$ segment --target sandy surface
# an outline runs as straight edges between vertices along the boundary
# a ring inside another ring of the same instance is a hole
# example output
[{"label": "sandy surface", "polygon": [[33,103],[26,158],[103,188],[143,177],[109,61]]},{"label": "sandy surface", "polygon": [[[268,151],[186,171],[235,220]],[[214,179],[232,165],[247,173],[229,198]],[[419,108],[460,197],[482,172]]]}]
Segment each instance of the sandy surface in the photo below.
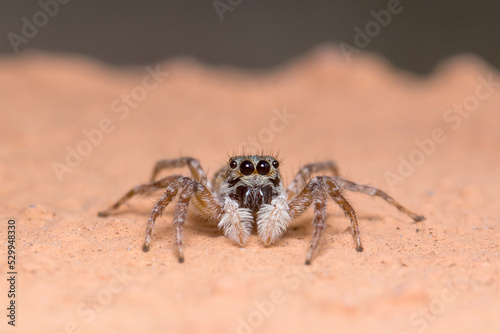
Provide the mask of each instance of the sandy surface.
[{"label": "sandy surface", "polygon": [[[0,157],[1,272],[0,291],[1,333],[412,333],[500,333],[500,218],[500,171],[500,75],[476,58],[460,57],[447,61],[428,78],[418,78],[396,70],[380,59],[365,54],[349,64],[335,51],[322,50],[271,71],[257,73],[225,68],[210,68],[185,59],[141,68],[113,68],[82,58],[39,55],[0,59]],[[154,161],[186,155],[197,157],[210,175],[233,153],[243,148],[279,152],[284,177],[288,182],[299,166],[312,161],[336,159],[344,176],[384,189],[409,208],[429,218],[418,225],[380,199],[352,193],[346,194],[358,212],[365,253],[355,252],[346,217],[331,203],[327,228],[311,267],[303,265],[312,231],[310,211],[296,220],[282,240],[266,249],[254,234],[245,248],[238,248],[211,225],[190,214],[185,231],[185,264],[177,264],[171,208],[159,219],[149,254],[141,251],[146,219],[157,195],[133,200],[116,215],[101,219],[95,215],[132,187],[148,180]],[[15,329],[7,325],[7,232],[8,219],[16,219],[17,320]]]}]

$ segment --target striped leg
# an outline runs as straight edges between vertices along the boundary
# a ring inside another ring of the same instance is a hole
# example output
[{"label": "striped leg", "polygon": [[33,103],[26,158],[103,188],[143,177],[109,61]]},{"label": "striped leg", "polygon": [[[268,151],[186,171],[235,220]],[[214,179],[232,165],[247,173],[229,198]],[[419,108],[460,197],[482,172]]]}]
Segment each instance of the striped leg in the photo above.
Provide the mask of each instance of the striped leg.
[{"label": "striped leg", "polygon": [[358,184],[340,177],[330,177],[338,186],[343,189],[364,193],[372,196],[376,196],[380,197],[395,207],[401,212],[407,215],[415,221],[413,222],[419,222],[425,220],[425,218],[423,215],[419,215],[409,210],[400,204],[390,196],[384,192],[374,187]]},{"label": "striped leg", "polygon": [[359,234],[359,227],[355,213],[352,207],[346,199],[342,195],[339,188],[331,178],[323,176],[319,176],[311,180],[303,190],[288,203],[290,210],[290,216],[296,217],[306,210],[313,202],[315,206],[313,223],[314,229],[313,236],[305,263],[308,266],[311,262],[312,256],[319,242],[321,236],[326,226],[326,215],[327,196],[330,195],[335,202],[343,209],[346,216],[350,219],[353,236],[357,252],[363,251]]},{"label": "striped leg", "polygon": [[202,184],[187,177],[179,177],[167,187],[164,194],[156,204],[153,209],[148,220],[143,248],[143,251],[146,252],[150,250],[151,242],[151,237],[153,232],[156,219],[161,215],[164,210],[180,191],[178,203],[175,210],[174,217],[174,224],[176,228],[176,241],[179,253],[179,262],[184,262],[183,247],[183,242],[182,231],[186,216],[190,200],[193,199],[196,206],[205,208],[205,210],[199,212],[206,216],[209,212],[209,218],[220,218],[222,211],[221,207],[217,200],[209,190]]},{"label": "striped leg", "polygon": [[176,229],[176,241],[179,255],[178,259],[179,263],[184,263],[183,242],[183,237],[182,233],[183,227],[187,214],[190,199],[193,194],[195,190],[195,182],[191,182],[187,184],[180,194],[179,197],[178,203],[177,203],[174,215],[174,225]]},{"label": "striped leg", "polygon": [[344,196],[341,194],[339,186],[329,177],[321,177],[327,190],[329,194],[339,207],[343,209],[344,213],[350,220],[352,233],[357,252],[362,252],[363,248],[360,240],[360,236],[359,227],[357,219],[355,212],[353,208]]},{"label": "striped leg", "polygon": [[178,179],[184,177],[177,175],[171,175],[173,176],[166,177],[160,180],[137,186],[133,188],[124,195],[114,204],[106,210],[98,212],[98,216],[103,217],[107,217],[112,211],[117,209],[131,198],[136,195],[140,195],[147,194],[151,192],[159,189],[168,187],[171,183]]},{"label": "striped leg", "polygon": [[314,202],[314,215],[313,224],[314,230],[309,249],[305,263],[306,265],[310,265],[313,254],[318,245],[321,236],[326,227],[327,209],[326,211],[327,204],[327,200],[326,195],[324,191],[318,191],[315,197]]},{"label": "striped leg", "polygon": [[164,194],[156,204],[150,214],[147,225],[146,230],[145,241],[143,247],[143,251],[147,252],[150,248],[151,242],[151,236],[153,232],[156,219],[161,215],[163,211],[168,205],[175,197],[179,191],[188,185],[188,184],[193,181],[186,177],[179,177],[179,178],[169,184],[169,185],[166,189]]},{"label": "striped leg", "polygon": [[225,166],[221,168],[213,175],[211,184],[212,188],[211,190],[213,190],[218,193],[220,189],[221,184],[224,178],[224,174],[226,173],[227,167],[228,166]]},{"label": "striped leg", "polygon": [[339,175],[338,168],[337,164],[333,161],[327,161],[321,162],[308,164],[299,169],[299,170],[287,189],[287,196],[289,200],[296,194],[300,192],[307,184],[310,180],[313,174],[324,171],[330,172],[337,177]]},{"label": "striped leg", "polygon": [[211,189],[211,185],[208,181],[207,177],[201,166],[200,162],[196,159],[189,157],[181,157],[181,158],[161,160],[157,162],[154,167],[150,181],[153,182],[157,176],[163,169],[178,168],[186,166],[189,168],[191,175],[192,179],[200,182],[204,185]]}]

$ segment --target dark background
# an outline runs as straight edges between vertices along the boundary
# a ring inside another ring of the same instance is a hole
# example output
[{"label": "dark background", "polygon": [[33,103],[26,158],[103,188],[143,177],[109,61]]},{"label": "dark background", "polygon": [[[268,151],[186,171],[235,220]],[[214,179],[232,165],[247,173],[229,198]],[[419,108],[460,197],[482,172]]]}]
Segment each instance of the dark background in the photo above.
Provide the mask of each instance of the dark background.
[{"label": "dark background", "polygon": [[[373,19],[369,11],[386,9],[388,1],[306,1],[220,0],[221,3],[229,4],[233,10],[224,12],[222,22],[214,7],[213,1],[175,1],[157,0],[143,1],[63,0],[69,3],[59,5],[58,13],[48,19],[47,24],[39,28],[37,35],[18,47],[21,53],[31,49],[38,49],[59,52],[85,54],[113,64],[130,65],[153,63],[167,58],[188,55],[210,64],[221,64],[249,68],[267,68],[303,54],[320,44],[345,42],[354,45],[355,26],[362,28]],[[438,62],[451,55],[462,53],[475,53],[495,67],[500,69],[500,1],[435,0],[431,1],[401,0],[402,12],[392,16],[391,21],[363,50],[379,53],[401,68],[422,74],[429,73]],[[0,0],[0,54],[15,54],[8,36],[9,32],[22,36],[23,16],[33,23],[33,15],[42,10],[39,1]],[[57,0],[42,0],[43,3],[52,3]]]}]

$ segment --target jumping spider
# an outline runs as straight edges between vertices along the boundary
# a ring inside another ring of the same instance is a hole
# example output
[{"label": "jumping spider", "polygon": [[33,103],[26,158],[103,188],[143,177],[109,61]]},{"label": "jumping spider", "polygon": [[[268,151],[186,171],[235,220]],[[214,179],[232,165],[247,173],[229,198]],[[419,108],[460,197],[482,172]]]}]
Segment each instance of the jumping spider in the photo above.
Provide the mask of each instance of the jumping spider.
[{"label": "jumping spider", "polygon": [[[310,265],[313,253],[326,226],[328,195],[342,208],[351,223],[351,228],[357,252],[363,252],[356,215],[352,207],[342,194],[342,189],[360,192],[373,196],[379,196],[410,217],[416,222],[424,220],[423,216],[415,214],[401,205],[388,195],[376,188],[351,182],[339,176],[337,165],[332,161],[308,164],[300,169],[288,187],[284,189],[279,169],[280,163],[275,157],[262,155],[246,155],[231,157],[227,164],[215,173],[210,183],[198,160],[188,157],[158,161],[155,166],[149,183],[137,186],[128,192],[106,211],[99,212],[99,216],[105,217],[135,195],[148,193],[162,187],[166,191],[153,208],[148,221],[143,251],[150,251],[151,237],[156,219],[173,199],[179,195],[174,215],[174,224],[176,228],[176,240],[180,262],[184,262],[182,230],[190,201],[200,214],[207,219],[218,222],[217,226],[224,231],[225,236],[241,246],[245,245],[255,225],[260,239],[267,247],[280,238],[287,229],[292,219],[296,218],[314,204],[314,214],[313,223],[314,231],[305,263]],[[192,177],[176,175],[168,176],[156,181],[157,174],[163,169],[188,166]],[[334,176],[317,176],[311,179],[312,175],[320,172],[328,172]]]}]

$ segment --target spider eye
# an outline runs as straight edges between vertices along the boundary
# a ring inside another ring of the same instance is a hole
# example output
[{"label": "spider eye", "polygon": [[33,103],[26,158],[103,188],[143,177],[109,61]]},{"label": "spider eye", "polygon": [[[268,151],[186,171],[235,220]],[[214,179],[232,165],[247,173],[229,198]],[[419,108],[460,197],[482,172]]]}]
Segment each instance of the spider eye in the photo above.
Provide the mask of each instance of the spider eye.
[{"label": "spider eye", "polygon": [[270,164],[266,161],[264,160],[262,160],[258,162],[257,167],[257,172],[261,175],[267,175],[269,172],[271,168]]},{"label": "spider eye", "polygon": [[240,165],[240,172],[244,175],[251,175],[254,171],[255,170],[254,166],[252,162],[248,160],[244,160]]},{"label": "spider eye", "polygon": [[232,160],[229,165],[231,167],[229,168],[235,169],[238,165],[237,161],[233,160]]},{"label": "spider eye", "polygon": [[278,168],[279,166],[279,162],[275,160],[272,162],[272,166],[275,168]]}]

